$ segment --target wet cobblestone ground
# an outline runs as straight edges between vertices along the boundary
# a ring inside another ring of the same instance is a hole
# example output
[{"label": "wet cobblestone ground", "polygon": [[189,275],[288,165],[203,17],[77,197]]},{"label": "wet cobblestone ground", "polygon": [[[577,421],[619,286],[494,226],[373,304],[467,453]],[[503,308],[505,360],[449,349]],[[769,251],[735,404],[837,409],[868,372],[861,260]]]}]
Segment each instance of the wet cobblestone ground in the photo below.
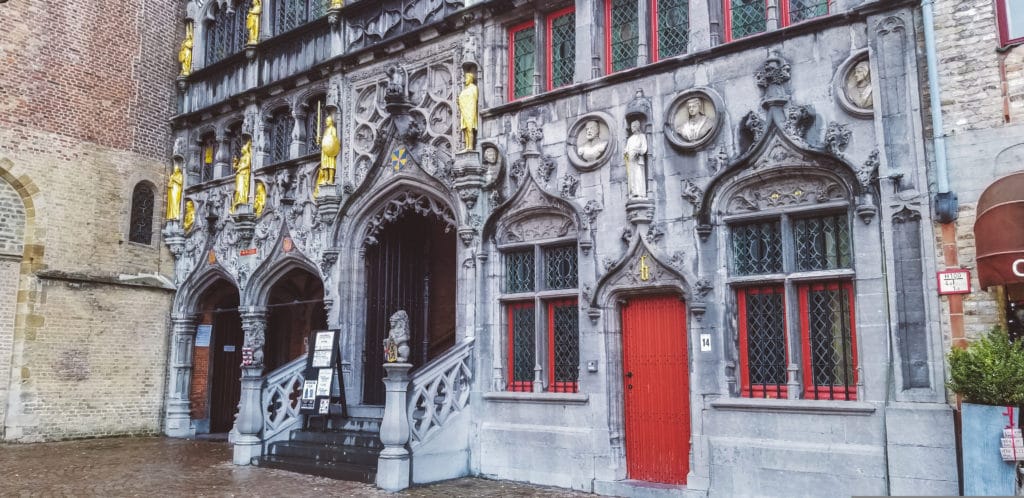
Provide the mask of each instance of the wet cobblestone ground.
[{"label": "wet cobblestone ground", "polygon": [[151,437],[147,438],[123,438],[20,445],[0,444],[0,496],[77,496],[228,497],[235,496],[258,497],[391,496],[431,497],[590,497],[594,495],[552,488],[474,478],[465,478],[411,488],[395,495],[383,492],[368,484],[334,480],[272,469],[236,466],[230,463],[231,447],[225,442],[196,441]]}]

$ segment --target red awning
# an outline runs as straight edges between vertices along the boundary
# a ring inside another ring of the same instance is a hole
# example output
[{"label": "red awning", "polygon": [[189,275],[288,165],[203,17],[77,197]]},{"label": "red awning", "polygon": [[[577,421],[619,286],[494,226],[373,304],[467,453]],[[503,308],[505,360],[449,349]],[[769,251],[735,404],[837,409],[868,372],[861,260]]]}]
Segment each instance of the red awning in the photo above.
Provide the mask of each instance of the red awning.
[{"label": "red awning", "polygon": [[976,248],[977,271],[981,287],[1019,283],[1024,283],[1024,216],[1024,171],[995,180],[982,194],[977,205],[977,213],[974,229]]}]

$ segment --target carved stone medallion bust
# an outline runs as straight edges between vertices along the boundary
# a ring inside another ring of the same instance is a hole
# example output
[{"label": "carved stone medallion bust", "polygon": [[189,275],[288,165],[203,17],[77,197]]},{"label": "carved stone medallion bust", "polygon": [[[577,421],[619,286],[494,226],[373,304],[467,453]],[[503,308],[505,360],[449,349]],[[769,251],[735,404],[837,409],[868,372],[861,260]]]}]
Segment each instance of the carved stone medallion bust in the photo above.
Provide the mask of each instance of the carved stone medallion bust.
[{"label": "carved stone medallion bust", "polygon": [[873,87],[871,67],[866,50],[862,50],[851,55],[840,67],[835,77],[834,91],[841,106],[849,113],[857,117],[868,118],[873,115]]},{"label": "carved stone medallion bust", "polygon": [[685,151],[696,150],[711,142],[720,128],[720,117],[719,110],[722,106],[717,96],[706,89],[697,89],[687,90],[675,98],[669,109],[665,124],[665,133],[670,142],[675,146]]},{"label": "carved stone medallion bust", "polygon": [[577,168],[584,171],[592,171],[607,162],[615,147],[607,117],[599,113],[593,113],[582,117],[571,127],[566,146],[570,162]]}]

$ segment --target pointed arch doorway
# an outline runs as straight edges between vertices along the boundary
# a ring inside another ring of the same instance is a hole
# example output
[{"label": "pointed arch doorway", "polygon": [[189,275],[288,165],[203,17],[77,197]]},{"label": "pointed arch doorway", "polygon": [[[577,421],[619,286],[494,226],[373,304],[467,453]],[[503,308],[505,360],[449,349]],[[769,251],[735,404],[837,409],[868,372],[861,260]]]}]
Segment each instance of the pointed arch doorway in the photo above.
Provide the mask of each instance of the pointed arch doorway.
[{"label": "pointed arch doorway", "polygon": [[456,265],[456,233],[443,221],[413,212],[408,213],[386,226],[377,237],[378,244],[366,248],[366,338],[364,345],[363,403],[367,405],[382,405],[384,401],[383,340],[388,334],[390,316],[401,309],[409,315],[410,335],[410,361],[416,369],[455,344]]}]

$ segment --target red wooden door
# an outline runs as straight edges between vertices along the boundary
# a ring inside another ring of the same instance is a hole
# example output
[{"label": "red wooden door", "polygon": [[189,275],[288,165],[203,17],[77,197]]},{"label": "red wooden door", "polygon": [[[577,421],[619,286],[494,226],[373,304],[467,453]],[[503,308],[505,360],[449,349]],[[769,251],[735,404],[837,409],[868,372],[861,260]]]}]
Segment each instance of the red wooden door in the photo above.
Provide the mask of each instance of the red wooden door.
[{"label": "red wooden door", "polygon": [[623,373],[624,377],[626,458],[629,478],[639,480],[664,483],[684,484],[689,468],[690,420],[685,305],[676,295],[632,298],[622,308]]}]

